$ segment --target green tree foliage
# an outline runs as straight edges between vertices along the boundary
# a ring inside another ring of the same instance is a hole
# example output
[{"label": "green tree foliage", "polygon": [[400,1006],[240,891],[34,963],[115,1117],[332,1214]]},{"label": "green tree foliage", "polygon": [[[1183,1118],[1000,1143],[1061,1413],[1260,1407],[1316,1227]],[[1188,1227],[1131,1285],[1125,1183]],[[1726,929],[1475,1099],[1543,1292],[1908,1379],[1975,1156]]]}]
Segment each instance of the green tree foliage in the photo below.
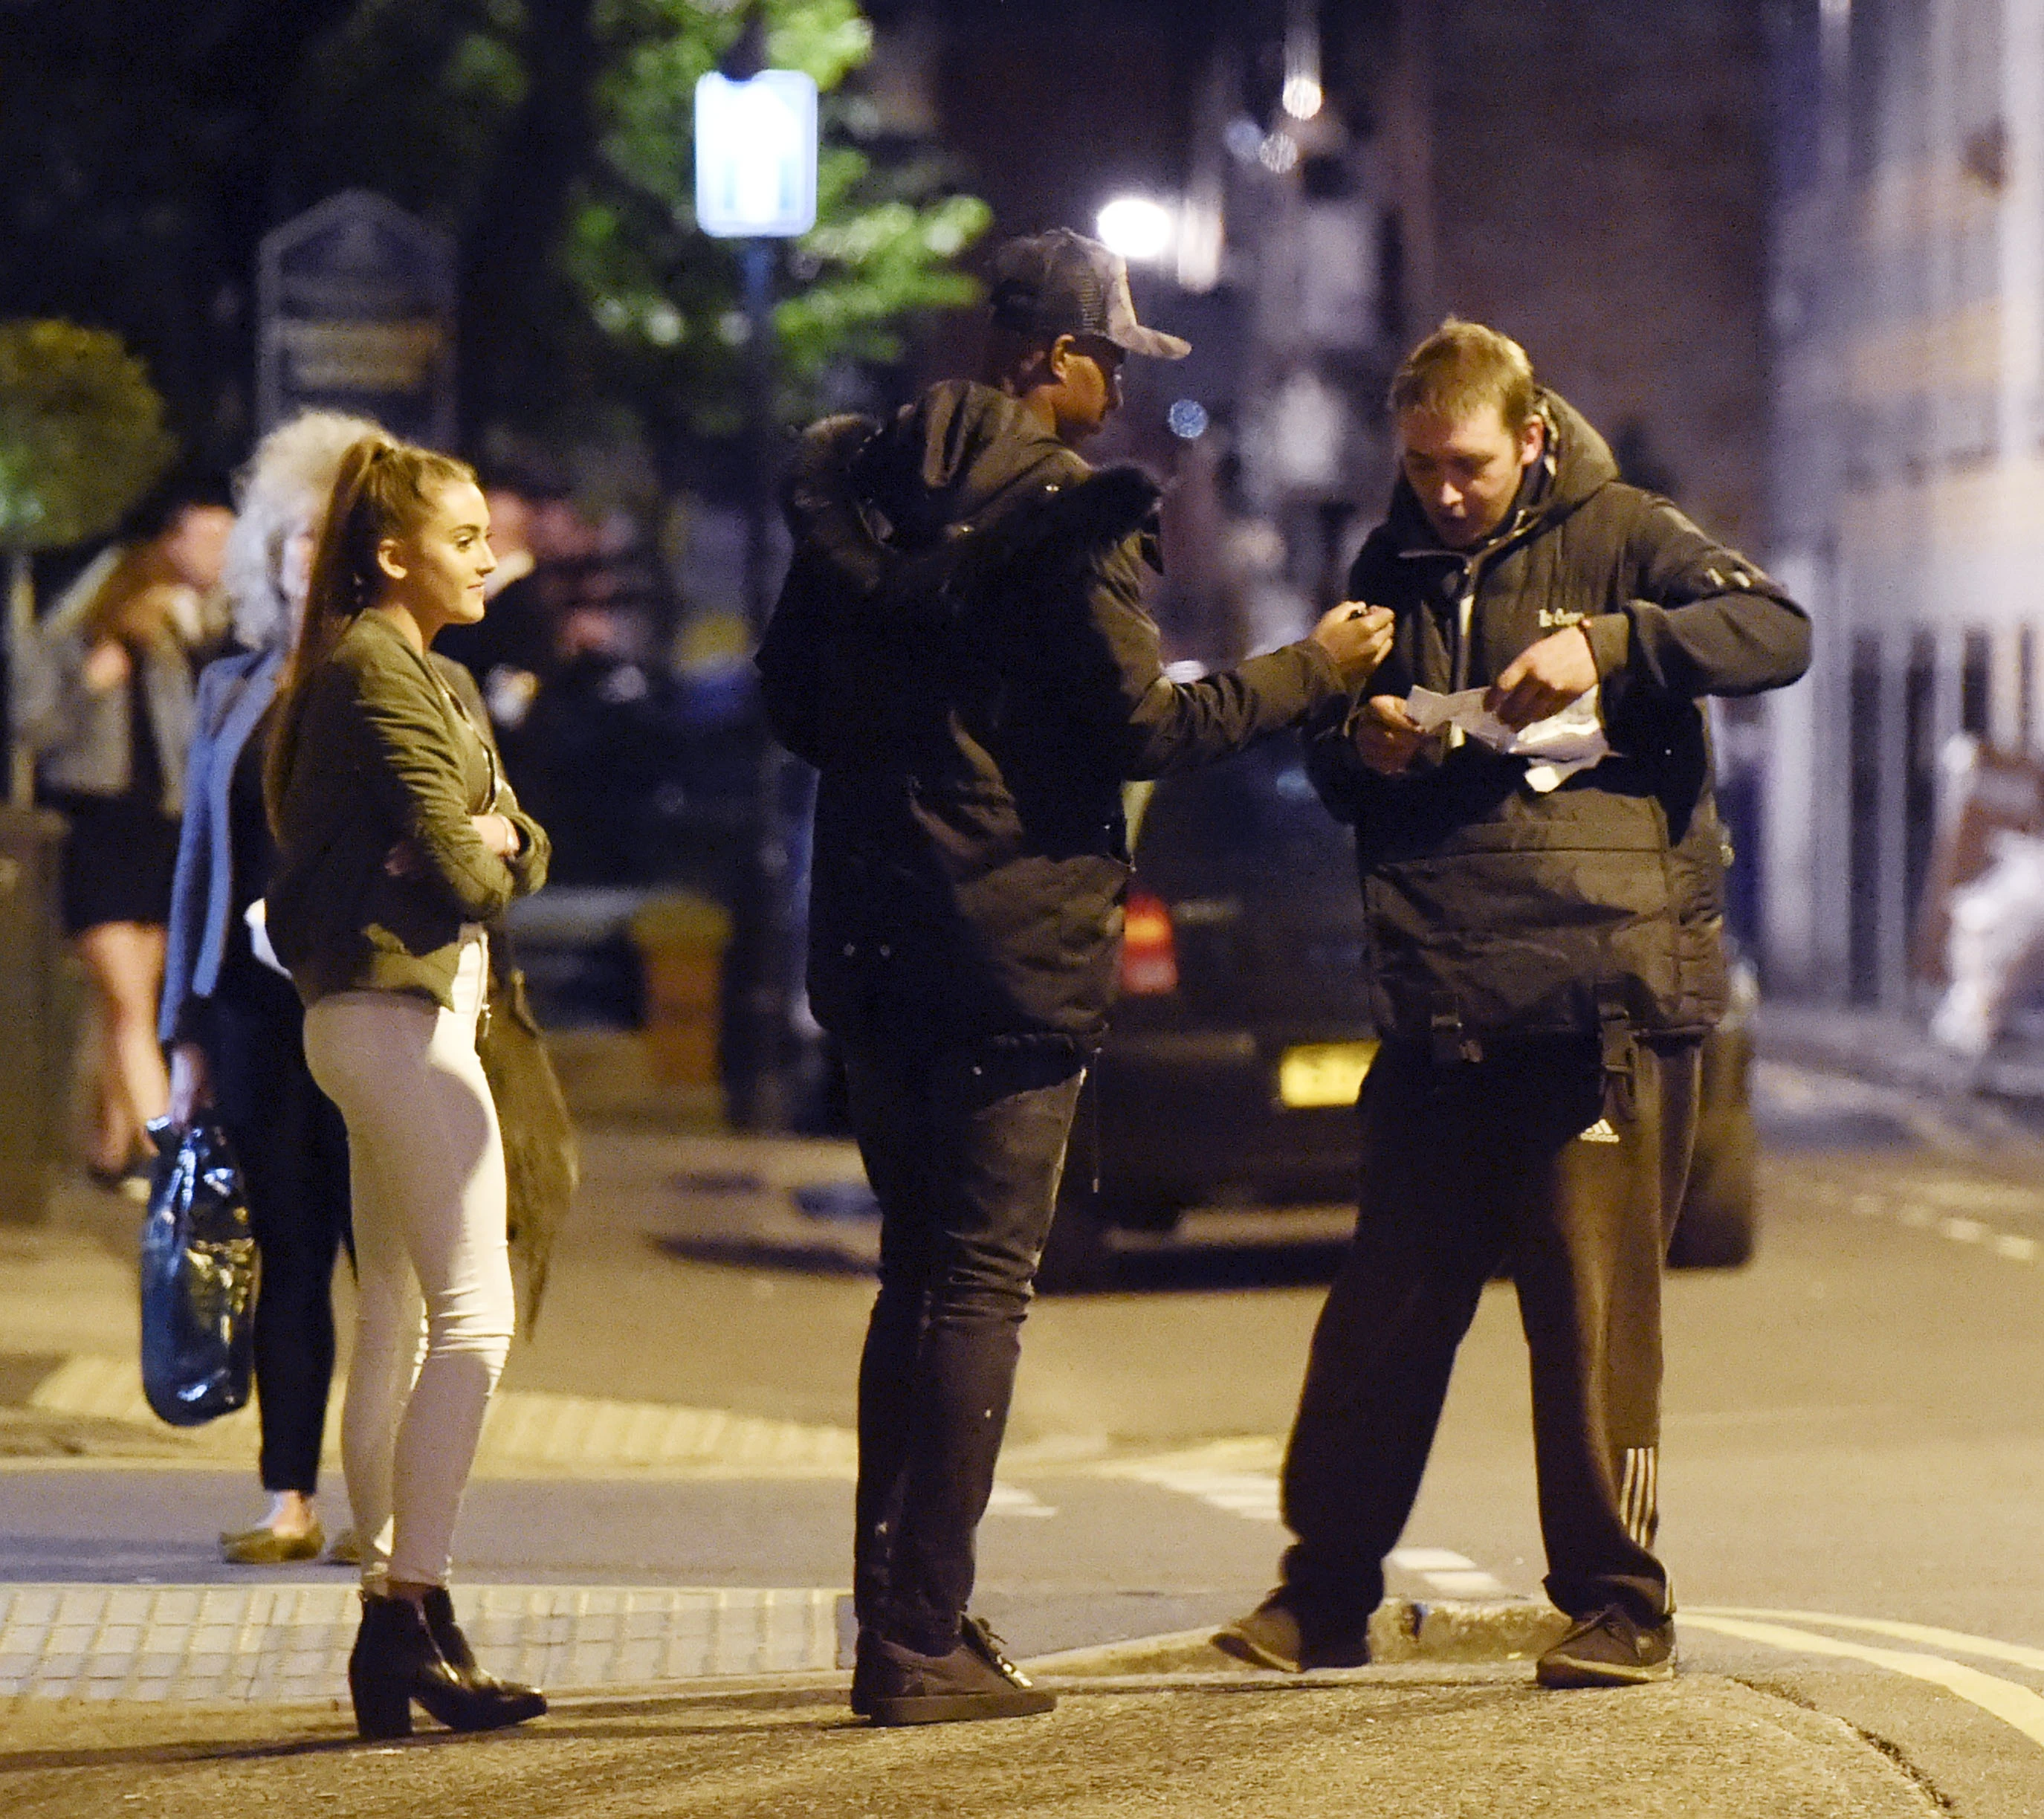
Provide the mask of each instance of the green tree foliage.
[{"label": "green tree foliage", "polygon": [[131,356],[117,336],[56,321],[0,321],[0,547],[16,551],[67,547],[105,534],[164,472],[176,453],[175,440],[164,429],[163,403],[140,361]]},{"label": "green tree foliage", "polygon": [[[693,108],[695,83],[727,56],[743,27],[740,8],[714,12],[683,0],[600,0],[594,22],[606,55],[594,94],[597,159],[579,190],[566,248],[568,264],[597,322],[646,383],[680,402],[691,429],[715,436],[733,431],[740,417],[743,331],[735,250],[702,234],[694,221]],[[889,363],[901,357],[901,323],[914,312],[969,304],[977,290],[951,261],[985,231],[991,213],[977,198],[947,192],[940,168],[928,157],[880,163],[865,144],[874,126],[867,106],[836,91],[871,52],[871,27],[853,0],[766,0],[768,62],[807,72],[825,94],[816,226],[791,247],[774,320],[782,356],[782,414],[793,417],[813,408],[819,381],[841,360]]]},{"label": "green tree foliage", "polygon": [[[694,84],[729,54],[747,21],[748,7],[678,0],[359,0],[344,23],[320,44],[304,75],[289,157],[303,187],[319,194],[355,182],[381,190],[455,233],[463,248],[462,348],[464,415],[472,436],[491,425],[586,436],[648,429],[657,442],[732,435],[740,425],[745,383],[737,254],[699,232],[692,217]],[[919,311],[970,303],[976,291],[952,261],[986,229],[990,213],[978,199],[953,192],[935,158],[878,144],[874,110],[845,84],[871,53],[872,29],[855,0],[765,0],[768,60],[810,74],[825,94],[817,227],[786,252],[775,314],[783,417],[808,414],[833,367],[901,358],[904,325]]]},{"label": "green tree foliage", "polygon": [[[146,356],[195,453],[216,463],[236,459],[248,440],[256,242],[270,226],[346,187],[375,188],[454,235],[461,248],[463,418],[472,440],[498,425],[541,435],[595,439],[641,429],[670,452],[735,426],[743,388],[736,257],[696,230],[690,213],[692,89],[738,38],[750,0],[217,0],[174,8],[131,0],[0,0],[0,315],[64,316],[117,331]],[[807,412],[836,364],[894,359],[914,313],[970,301],[971,287],[951,263],[988,220],[927,152],[886,138],[855,79],[872,38],[855,0],[766,0],[770,57],[810,72],[826,92],[818,228],[783,255],[777,314],[786,415]]]}]

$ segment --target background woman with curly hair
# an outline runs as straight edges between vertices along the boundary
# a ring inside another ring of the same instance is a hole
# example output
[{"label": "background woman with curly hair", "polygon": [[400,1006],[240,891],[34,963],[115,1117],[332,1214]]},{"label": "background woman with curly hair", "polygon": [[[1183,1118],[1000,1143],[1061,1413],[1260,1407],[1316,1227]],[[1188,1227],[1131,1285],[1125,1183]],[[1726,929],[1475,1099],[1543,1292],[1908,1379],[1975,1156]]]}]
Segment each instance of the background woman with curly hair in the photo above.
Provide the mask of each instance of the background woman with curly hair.
[{"label": "background woman with curly hair", "polygon": [[268,948],[260,911],[275,857],[261,792],[263,764],[279,679],[304,610],[317,529],[343,454],[378,426],[360,417],[320,411],[300,416],[264,437],[238,478],[236,517],[222,565],[238,651],[209,665],[199,676],[157,1033],[171,1056],[170,1112],[180,1126],[209,1106],[240,1159],[262,1266],[254,1334],[255,1379],[261,1429],[260,1475],[271,1505],[257,1525],[221,1535],[221,1553],[230,1563],[267,1564],[317,1558],[326,1540],[313,1503],[336,1347],[331,1284],[337,1252],[348,1234],[348,1152],[340,1114],[313,1082],[303,1056],[303,1006]]}]

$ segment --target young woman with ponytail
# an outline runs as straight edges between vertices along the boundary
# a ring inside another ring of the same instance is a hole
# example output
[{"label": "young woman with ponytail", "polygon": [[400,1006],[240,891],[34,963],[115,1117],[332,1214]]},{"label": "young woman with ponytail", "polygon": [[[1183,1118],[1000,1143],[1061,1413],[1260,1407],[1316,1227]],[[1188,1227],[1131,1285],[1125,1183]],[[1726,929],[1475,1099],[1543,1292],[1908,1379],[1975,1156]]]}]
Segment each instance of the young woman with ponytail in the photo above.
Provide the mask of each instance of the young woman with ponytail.
[{"label": "young woman with ponytail", "polygon": [[313,559],[304,619],[283,676],[263,783],[279,850],[266,903],[271,943],[305,1002],[305,1052],[313,1079],[340,1109],[348,1132],[359,1307],[342,1425],[343,1463],[362,1549],[363,1617],[349,1666],[357,1726],[365,1737],[408,1734],[413,1702],[455,1729],[496,1729],[543,1713],[541,1694],[481,1673],[455,1622],[445,1584],[459,1502],[514,1324],[501,1133],[476,1048],[487,982],[487,924],[544,880],[548,842],[505,784],[467,673],[429,653],[441,629],[482,617],[491,556],[486,506],[471,469],[450,457],[373,435],[342,456]]}]

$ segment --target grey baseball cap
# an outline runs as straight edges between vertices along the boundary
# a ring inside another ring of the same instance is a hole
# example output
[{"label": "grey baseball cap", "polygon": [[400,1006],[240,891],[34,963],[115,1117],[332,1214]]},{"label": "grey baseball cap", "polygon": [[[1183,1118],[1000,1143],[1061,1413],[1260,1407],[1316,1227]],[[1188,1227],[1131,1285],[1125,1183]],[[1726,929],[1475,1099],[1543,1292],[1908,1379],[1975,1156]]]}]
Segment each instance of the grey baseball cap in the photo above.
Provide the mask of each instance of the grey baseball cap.
[{"label": "grey baseball cap", "polygon": [[1132,353],[1164,360],[1181,360],[1192,351],[1186,340],[1143,326],[1137,321],[1124,259],[1100,243],[1062,228],[1005,243],[995,254],[990,302],[995,321],[1027,334],[1097,336]]}]

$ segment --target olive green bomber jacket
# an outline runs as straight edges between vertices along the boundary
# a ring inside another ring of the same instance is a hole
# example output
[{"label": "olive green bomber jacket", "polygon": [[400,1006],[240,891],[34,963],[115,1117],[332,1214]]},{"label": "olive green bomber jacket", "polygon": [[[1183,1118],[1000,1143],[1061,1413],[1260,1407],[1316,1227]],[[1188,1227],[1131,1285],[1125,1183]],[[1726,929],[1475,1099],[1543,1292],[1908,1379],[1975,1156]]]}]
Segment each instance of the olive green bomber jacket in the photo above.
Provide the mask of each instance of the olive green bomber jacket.
[{"label": "olive green bomber jacket", "polygon": [[[378,613],[360,613],[306,684],[290,727],[291,754],[280,800],[271,806],[279,848],[266,911],[271,942],[308,1005],[339,990],[367,989],[410,992],[449,1008],[463,925],[490,921],[544,882],[550,849],[545,831],[520,810],[499,766],[472,679],[457,663],[424,656]],[[519,852],[508,862],[488,851],[469,818],[491,810],[505,815],[519,833]],[[410,840],[421,862],[415,875],[394,878],[385,871],[386,856],[400,839]],[[447,688],[463,698],[464,716],[448,700]]]}]

